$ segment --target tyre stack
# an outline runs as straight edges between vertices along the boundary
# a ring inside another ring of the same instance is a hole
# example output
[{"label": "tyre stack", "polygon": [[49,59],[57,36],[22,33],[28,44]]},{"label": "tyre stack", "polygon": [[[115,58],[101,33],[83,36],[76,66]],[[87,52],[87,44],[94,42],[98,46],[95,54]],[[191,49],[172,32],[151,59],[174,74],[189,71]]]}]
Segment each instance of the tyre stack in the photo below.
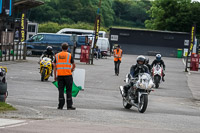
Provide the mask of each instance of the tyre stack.
[{"label": "tyre stack", "polygon": [[8,91],[7,93],[7,88],[6,75],[7,69],[5,67],[1,67],[0,65],[0,102],[5,102],[7,97]]}]

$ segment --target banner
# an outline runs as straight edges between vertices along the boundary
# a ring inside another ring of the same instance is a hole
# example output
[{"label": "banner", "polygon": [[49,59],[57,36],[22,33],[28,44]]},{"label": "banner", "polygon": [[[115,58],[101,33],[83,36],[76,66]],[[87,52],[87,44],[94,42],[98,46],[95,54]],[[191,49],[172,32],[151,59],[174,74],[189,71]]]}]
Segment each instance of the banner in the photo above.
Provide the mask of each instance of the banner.
[{"label": "banner", "polygon": [[95,37],[93,49],[94,47],[95,49],[97,41],[99,36],[100,26],[100,16],[99,14],[96,18],[95,25]]},{"label": "banner", "polygon": [[25,35],[26,31],[26,16],[25,12],[23,12],[21,17],[20,26],[20,42],[22,42],[26,40],[26,33]]},{"label": "banner", "polygon": [[7,15],[11,16],[12,12],[12,0],[5,0],[5,9],[6,15]]},{"label": "banner", "polygon": [[187,56],[189,56],[193,49],[193,48],[195,41],[196,28],[196,24],[195,23],[192,27],[191,32],[191,36],[189,45],[188,52]]},{"label": "banner", "polygon": [[0,15],[2,13],[3,7],[3,0],[0,0]]}]

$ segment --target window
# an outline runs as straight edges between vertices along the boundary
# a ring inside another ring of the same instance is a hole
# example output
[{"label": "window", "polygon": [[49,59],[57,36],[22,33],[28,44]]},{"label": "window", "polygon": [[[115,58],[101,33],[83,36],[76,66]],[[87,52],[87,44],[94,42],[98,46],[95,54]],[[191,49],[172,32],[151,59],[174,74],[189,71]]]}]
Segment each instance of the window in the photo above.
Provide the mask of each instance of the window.
[{"label": "window", "polygon": [[43,39],[43,35],[37,35],[32,38],[34,41],[34,42],[41,41]]},{"label": "window", "polygon": [[28,25],[28,32],[37,32],[35,30],[36,26],[34,25]]},{"label": "window", "polygon": [[34,35],[30,34],[29,37],[30,38]]}]

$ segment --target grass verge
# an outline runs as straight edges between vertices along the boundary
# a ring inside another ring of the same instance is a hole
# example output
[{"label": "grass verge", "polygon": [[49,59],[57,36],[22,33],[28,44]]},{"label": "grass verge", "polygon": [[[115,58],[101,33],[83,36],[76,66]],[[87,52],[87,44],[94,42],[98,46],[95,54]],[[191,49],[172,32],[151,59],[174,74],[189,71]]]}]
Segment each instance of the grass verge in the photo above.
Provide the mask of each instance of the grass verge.
[{"label": "grass verge", "polygon": [[12,111],[17,109],[12,106],[6,103],[2,102],[0,102],[0,113],[3,112],[8,111]]}]

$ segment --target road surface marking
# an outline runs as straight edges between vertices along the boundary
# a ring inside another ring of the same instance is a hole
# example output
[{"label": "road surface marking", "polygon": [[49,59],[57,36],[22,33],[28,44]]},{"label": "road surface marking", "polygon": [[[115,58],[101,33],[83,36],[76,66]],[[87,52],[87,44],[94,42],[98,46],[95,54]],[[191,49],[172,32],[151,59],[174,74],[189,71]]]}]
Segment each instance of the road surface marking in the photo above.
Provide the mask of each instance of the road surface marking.
[{"label": "road surface marking", "polygon": [[17,126],[21,126],[23,124],[24,125],[28,123],[23,123],[26,121],[24,120],[20,120],[10,119],[6,119],[0,118],[0,128],[11,127]]}]

